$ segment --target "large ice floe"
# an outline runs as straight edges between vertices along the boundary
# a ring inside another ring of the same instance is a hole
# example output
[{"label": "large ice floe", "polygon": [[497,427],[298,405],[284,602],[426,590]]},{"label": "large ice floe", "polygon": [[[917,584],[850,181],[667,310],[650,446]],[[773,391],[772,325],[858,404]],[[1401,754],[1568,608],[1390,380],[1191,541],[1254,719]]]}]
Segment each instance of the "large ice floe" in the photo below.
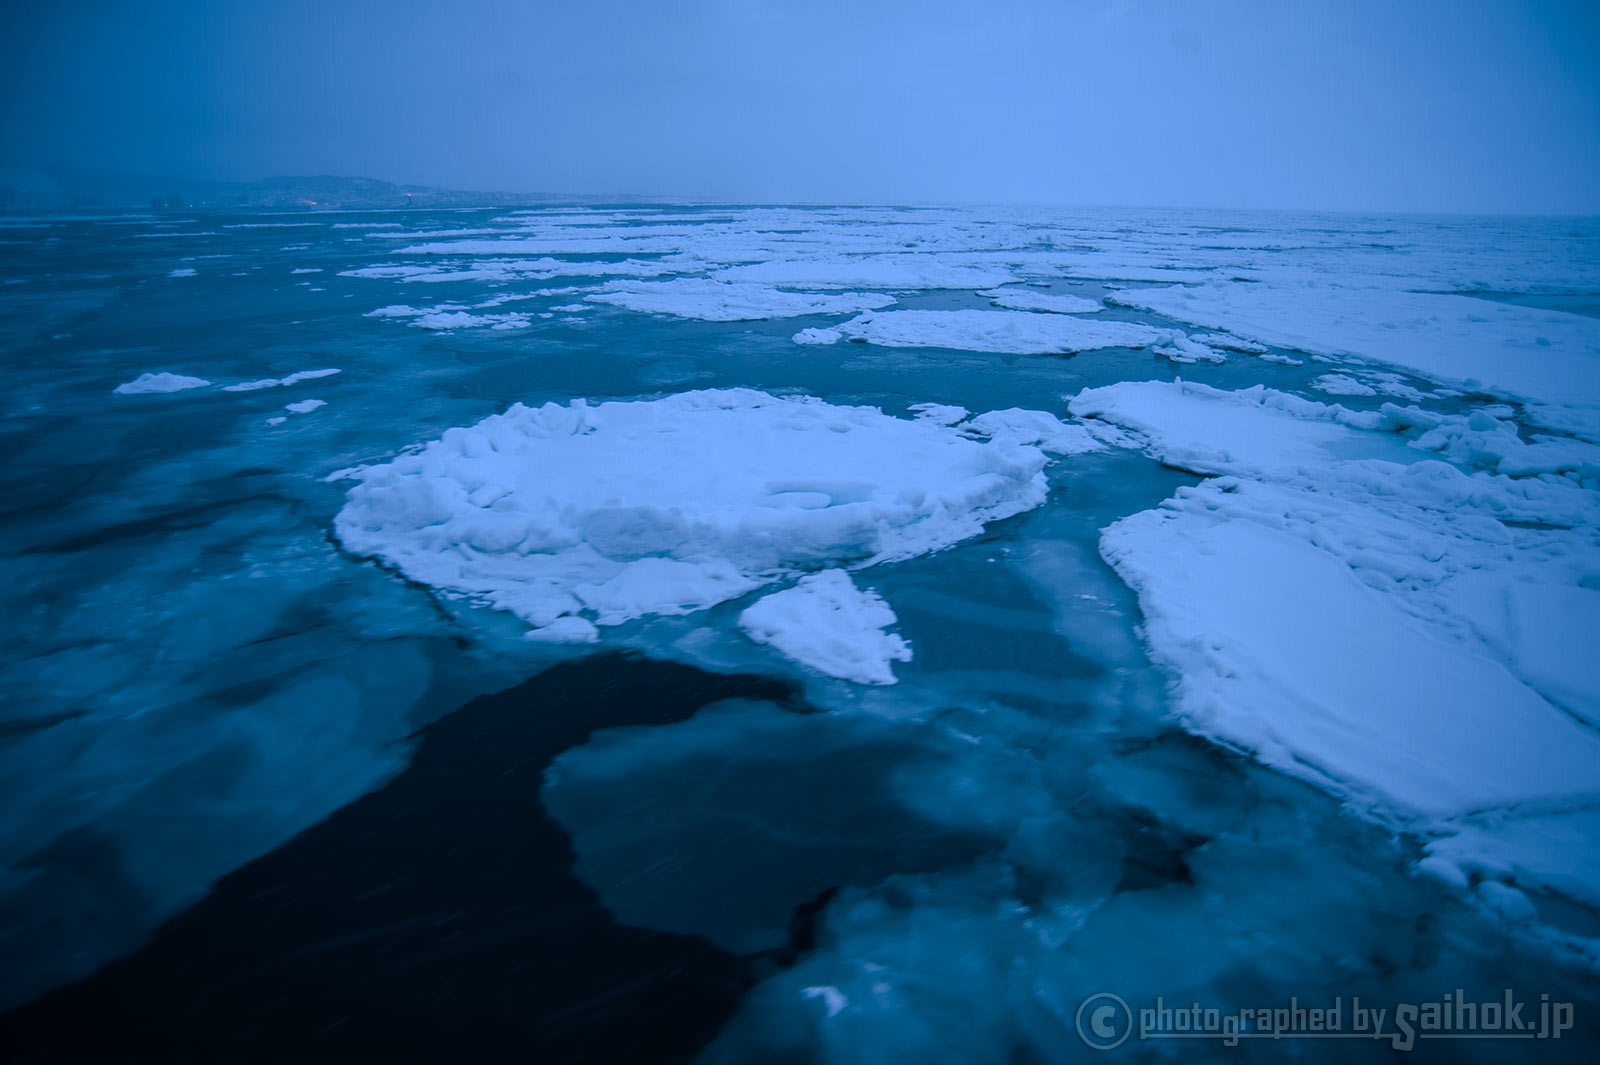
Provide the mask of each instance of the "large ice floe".
[{"label": "large ice floe", "polygon": [[1359,357],[1422,373],[1434,379],[1525,399],[1535,406],[1541,423],[1600,439],[1600,376],[1594,372],[1595,353],[1600,350],[1600,320],[1585,315],[1510,305],[1456,294],[1402,291],[1370,284],[1285,279],[1276,283],[1244,284],[1224,282],[1122,291],[1112,297],[1113,302],[1158,312],[1179,320],[1226,330],[1258,341],[1327,355]]},{"label": "large ice floe", "polygon": [[[1436,838],[1428,869],[1465,884],[1489,872],[1485,900],[1500,905],[1511,884],[1600,902],[1600,881],[1589,875],[1600,801],[1600,690],[1580,641],[1600,621],[1600,496],[1586,445],[1527,443],[1509,425],[1481,412],[1452,416],[1396,407],[1358,413],[1261,388],[1230,392],[1189,384],[1142,381],[1086,390],[1071,401],[1072,412],[1136,432],[1162,462],[1217,477],[1103,530],[1101,553],[1138,594],[1150,651],[1173,675],[1176,710],[1191,730],[1250,752],[1268,765],[1317,781],[1371,813]],[[1546,843],[1581,837],[1583,849]]]},{"label": "large ice floe", "polygon": [[986,523],[1035,507],[1045,500],[1044,453],[1012,432],[981,441],[983,432],[888,416],[879,410],[738,389],[687,392],[652,401],[519,405],[470,427],[453,429],[419,451],[362,471],[334,525],[347,550],[381,558],[416,581],[483,600],[563,639],[592,639],[595,625],[616,625],[638,617],[698,611],[801,571],[904,559],[945,547],[978,533]]}]

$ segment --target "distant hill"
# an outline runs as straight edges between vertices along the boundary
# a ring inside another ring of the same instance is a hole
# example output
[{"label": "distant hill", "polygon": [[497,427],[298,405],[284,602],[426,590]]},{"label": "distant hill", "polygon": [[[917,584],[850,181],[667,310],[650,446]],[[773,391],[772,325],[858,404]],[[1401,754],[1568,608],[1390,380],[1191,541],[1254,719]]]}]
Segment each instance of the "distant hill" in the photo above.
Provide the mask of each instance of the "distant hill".
[{"label": "distant hill", "polygon": [[26,166],[0,162],[0,212],[24,212],[72,209],[291,209],[384,208],[409,206],[505,206],[560,198],[525,194],[468,191],[399,184],[363,177],[311,176],[275,177],[247,183],[190,180],[111,170]]}]

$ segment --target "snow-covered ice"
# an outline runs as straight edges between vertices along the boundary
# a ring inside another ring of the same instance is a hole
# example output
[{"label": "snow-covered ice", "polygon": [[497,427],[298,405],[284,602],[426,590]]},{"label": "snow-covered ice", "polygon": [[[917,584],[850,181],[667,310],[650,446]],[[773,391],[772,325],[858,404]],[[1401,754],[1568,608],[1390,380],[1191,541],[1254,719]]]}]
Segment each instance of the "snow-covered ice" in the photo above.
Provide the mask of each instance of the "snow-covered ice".
[{"label": "snow-covered ice", "polygon": [[839,289],[872,288],[895,290],[985,288],[1017,280],[1008,270],[961,264],[949,264],[925,257],[888,257],[814,261],[773,261],[727,268],[713,275],[720,280],[751,282],[782,287]]},{"label": "snow-covered ice", "polygon": [[836,343],[842,338],[843,334],[840,330],[834,328],[818,327],[812,327],[797,332],[792,338],[795,343],[806,345],[828,345]]},{"label": "snow-covered ice", "polygon": [[1379,426],[1381,419],[1377,413],[1349,411],[1336,405],[1326,405],[1260,387],[1231,393],[1195,383],[1145,381],[1087,389],[1071,399],[1069,409],[1078,417],[1098,419],[1145,435],[1152,453],[1165,463],[1201,473],[1249,473],[1326,464],[1334,459],[1380,457],[1407,462],[1422,457],[1406,450],[1407,440],[1361,431]]},{"label": "snow-covered ice", "polygon": [[168,393],[209,386],[212,382],[202,378],[165,372],[147,372],[133,380],[119,385],[112,391],[117,394],[135,394]]},{"label": "snow-covered ice", "polygon": [[941,310],[900,310],[865,313],[834,327],[843,337],[887,347],[935,347],[984,352],[1023,354],[1061,354],[1110,347],[1146,347],[1162,342],[1170,334],[1141,324],[1022,311]]},{"label": "snow-covered ice", "polygon": [[222,391],[233,392],[246,392],[293,385],[304,381],[324,378],[342,372],[337,368],[326,368],[317,370],[301,371],[279,378],[261,379],[224,386]]},{"label": "snow-covered ice", "polygon": [[830,569],[801,578],[794,587],[767,595],[739,614],[739,626],[754,641],[772,646],[790,658],[829,675],[862,684],[895,684],[892,661],[912,661],[912,649],[902,637],[884,631],[898,621],[894,612],[876,593],[859,589],[844,570]]},{"label": "snow-covered ice", "polygon": [[748,389],[689,392],[651,401],[514,407],[468,428],[453,429],[420,451],[362,471],[334,525],[346,549],[382,558],[414,580],[478,597],[541,628],[579,614],[605,626],[644,616],[693,612],[744,594],[802,568],[831,564],[869,564],[925,554],[977,534],[985,523],[1035,507],[1044,500],[1043,453],[1030,445],[972,440],[952,428],[885,415],[873,407],[841,407],[807,397],[780,398]]},{"label": "snow-covered ice", "polygon": [[1444,383],[1457,384],[1536,402],[1549,425],[1600,435],[1600,318],[1517,306],[1460,295],[1404,291],[1374,285],[1322,282],[1243,284],[1215,281],[1200,285],[1121,290],[1112,302],[1153,310],[1187,322],[1226,330],[1259,341],[1323,355],[1354,356],[1420,373]]},{"label": "snow-covered ice", "polygon": [[813,294],[795,292],[756,283],[685,278],[662,282],[609,281],[601,291],[584,296],[588,301],[615,305],[636,311],[712,321],[739,321],[818,314],[843,314],[884,307],[896,302],[893,296],[857,293]]},{"label": "snow-covered ice", "polygon": [[1041,292],[1035,289],[1016,287],[1006,287],[981,291],[979,295],[988,297],[994,305],[1007,309],[1023,311],[1035,311],[1066,314],[1075,314],[1095,312],[1103,309],[1100,301],[1070,294],[1060,294]]},{"label": "snow-covered ice", "polygon": [[[1592,805],[1600,791],[1600,737],[1593,731],[1597,687],[1569,632],[1591,632],[1600,615],[1600,594],[1590,586],[1600,569],[1600,496],[1554,453],[1544,453],[1489,415],[1448,416],[1395,407],[1358,413],[1259,388],[1231,393],[1192,384],[1144,382],[1087,390],[1071,401],[1072,412],[1130,429],[1164,462],[1220,477],[1107,527],[1100,542],[1103,555],[1138,593],[1151,653],[1172,671],[1177,711],[1196,732],[1237,745],[1286,772],[1307,776],[1372,810],[1441,836],[1464,831],[1487,847],[1475,825],[1494,811],[1521,811],[1493,836],[1515,851],[1546,830],[1536,809],[1561,817]],[[1548,855],[1544,864],[1564,876],[1577,876],[1571,861]],[[1424,457],[1441,454],[1467,469]]]}]

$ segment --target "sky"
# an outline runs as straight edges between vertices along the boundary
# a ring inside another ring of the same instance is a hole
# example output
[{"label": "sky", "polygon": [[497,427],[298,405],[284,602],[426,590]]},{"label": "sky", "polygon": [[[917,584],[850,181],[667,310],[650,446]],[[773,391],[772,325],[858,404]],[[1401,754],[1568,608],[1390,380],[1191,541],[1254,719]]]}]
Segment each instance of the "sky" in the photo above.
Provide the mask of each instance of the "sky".
[{"label": "sky", "polygon": [[1582,0],[463,0],[26,0],[7,7],[0,44],[0,157],[14,162],[132,170],[192,179],[247,180],[279,175],[338,174],[478,190],[737,201],[1030,203],[1477,212],[1600,213],[1600,1]]}]

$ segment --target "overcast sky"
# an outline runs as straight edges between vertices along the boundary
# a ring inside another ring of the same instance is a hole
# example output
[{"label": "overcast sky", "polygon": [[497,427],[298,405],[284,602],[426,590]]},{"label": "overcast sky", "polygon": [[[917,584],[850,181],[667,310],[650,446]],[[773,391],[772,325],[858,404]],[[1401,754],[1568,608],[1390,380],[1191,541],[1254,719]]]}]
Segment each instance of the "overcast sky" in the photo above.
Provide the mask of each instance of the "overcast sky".
[{"label": "overcast sky", "polygon": [[0,22],[1,155],[18,160],[224,179],[335,173],[474,189],[709,199],[897,202],[968,201],[1600,213],[1600,0],[502,0],[17,0]]}]

